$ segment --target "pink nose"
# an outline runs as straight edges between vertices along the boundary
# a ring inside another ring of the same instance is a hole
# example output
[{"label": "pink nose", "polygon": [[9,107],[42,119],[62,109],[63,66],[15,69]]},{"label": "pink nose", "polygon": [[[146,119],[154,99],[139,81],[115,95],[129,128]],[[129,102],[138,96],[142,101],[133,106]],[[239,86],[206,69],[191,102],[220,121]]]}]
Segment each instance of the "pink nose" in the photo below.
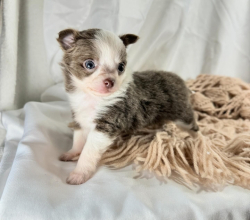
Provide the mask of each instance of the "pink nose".
[{"label": "pink nose", "polygon": [[113,87],[114,85],[115,80],[110,78],[108,78],[103,81],[103,82],[107,89],[108,87],[109,89]]}]

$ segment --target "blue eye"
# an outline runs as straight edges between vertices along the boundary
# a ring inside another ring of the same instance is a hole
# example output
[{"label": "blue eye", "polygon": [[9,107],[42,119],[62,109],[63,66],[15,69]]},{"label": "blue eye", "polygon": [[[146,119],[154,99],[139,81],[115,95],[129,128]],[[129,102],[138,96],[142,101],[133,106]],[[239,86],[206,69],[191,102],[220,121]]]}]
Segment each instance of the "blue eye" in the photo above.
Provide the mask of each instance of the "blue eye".
[{"label": "blue eye", "polygon": [[95,68],[95,64],[92,60],[89,60],[85,61],[85,67],[88,69],[94,69]]},{"label": "blue eye", "polygon": [[122,63],[121,62],[118,66],[118,71],[121,73],[124,71],[125,67],[126,66]]}]

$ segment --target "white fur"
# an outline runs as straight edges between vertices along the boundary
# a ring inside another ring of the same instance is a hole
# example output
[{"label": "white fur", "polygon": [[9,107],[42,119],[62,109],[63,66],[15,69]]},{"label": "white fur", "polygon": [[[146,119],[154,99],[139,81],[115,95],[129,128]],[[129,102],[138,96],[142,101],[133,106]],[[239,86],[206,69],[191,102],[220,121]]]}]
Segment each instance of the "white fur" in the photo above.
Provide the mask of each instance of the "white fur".
[{"label": "white fur", "polygon": [[99,63],[100,61],[100,65],[106,65],[110,68],[108,69],[116,69],[117,65],[120,61],[120,52],[124,49],[124,45],[123,43],[117,36],[110,32],[105,30],[101,30],[95,37],[96,38],[94,42],[95,46],[96,47],[97,47],[100,52],[99,56],[100,58]]},{"label": "white fur", "polygon": [[94,129],[89,132],[88,138],[83,150],[82,151],[76,167],[75,169],[70,175],[67,179],[67,183],[75,185],[81,184],[85,182],[93,175],[96,170],[99,161],[102,155],[112,143],[114,139],[113,139],[109,137],[105,134],[101,132],[99,132]]},{"label": "white fur", "polygon": [[77,160],[85,144],[87,138],[88,132],[87,134],[86,130],[79,129],[74,131],[73,142],[73,147],[69,151],[65,153],[60,156],[60,160],[65,161],[73,160]]}]

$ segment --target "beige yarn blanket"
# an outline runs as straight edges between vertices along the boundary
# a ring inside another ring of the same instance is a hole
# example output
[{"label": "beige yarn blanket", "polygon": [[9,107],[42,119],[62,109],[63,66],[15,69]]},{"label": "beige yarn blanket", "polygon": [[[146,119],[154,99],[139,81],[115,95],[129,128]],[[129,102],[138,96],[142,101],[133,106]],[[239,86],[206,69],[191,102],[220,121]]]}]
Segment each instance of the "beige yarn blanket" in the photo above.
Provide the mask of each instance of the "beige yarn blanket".
[{"label": "beige yarn blanket", "polygon": [[188,86],[194,93],[191,98],[192,104],[197,116],[197,120],[200,130],[196,138],[189,136],[189,134],[180,130],[173,124],[167,124],[160,130],[142,130],[128,139],[124,139],[120,138],[104,155],[101,162],[114,168],[121,168],[132,163],[136,163],[136,171],[140,173],[145,170],[153,172],[162,177],[172,177],[174,173],[179,177],[173,180],[191,186],[198,184],[215,189],[219,187],[231,184],[239,185],[243,187],[249,188],[250,184],[250,98],[250,85],[238,79],[223,76],[205,75],[199,75],[196,79],[187,81]]}]

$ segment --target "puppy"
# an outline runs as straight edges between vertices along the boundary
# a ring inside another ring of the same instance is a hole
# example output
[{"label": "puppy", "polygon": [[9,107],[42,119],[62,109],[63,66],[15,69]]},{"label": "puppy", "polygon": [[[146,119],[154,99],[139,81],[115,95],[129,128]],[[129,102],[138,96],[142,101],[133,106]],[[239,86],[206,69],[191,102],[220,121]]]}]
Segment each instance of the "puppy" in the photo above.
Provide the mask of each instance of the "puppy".
[{"label": "puppy", "polygon": [[119,135],[129,133],[133,133],[139,129],[154,125],[161,126],[167,121],[172,121],[187,130],[195,132],[199,129],[195,121],[193,111],[189,101],[190,92],[182,79],[173,73],[161,71],[153,71],[135,72],[133,75],[126,71],[127,59],[126,47],[134,43],[138,40],[138,36],[131,34],[126,34],[119,37],[110,32],[99,29],[92,29],[81,31],[71,29],[60,31],[58,40],[64,53],[63,61],[61,63],[65,79],[65,86],[69,99],[73,114],[74,122],[74,129],[73,146],[71,150],[61,155],[60,160],[64,161],[75,160],[79,158],[76,167],[66,180],[68,184],[81,184],[87,181],[95,173],[99,161],[103,154]]}]

